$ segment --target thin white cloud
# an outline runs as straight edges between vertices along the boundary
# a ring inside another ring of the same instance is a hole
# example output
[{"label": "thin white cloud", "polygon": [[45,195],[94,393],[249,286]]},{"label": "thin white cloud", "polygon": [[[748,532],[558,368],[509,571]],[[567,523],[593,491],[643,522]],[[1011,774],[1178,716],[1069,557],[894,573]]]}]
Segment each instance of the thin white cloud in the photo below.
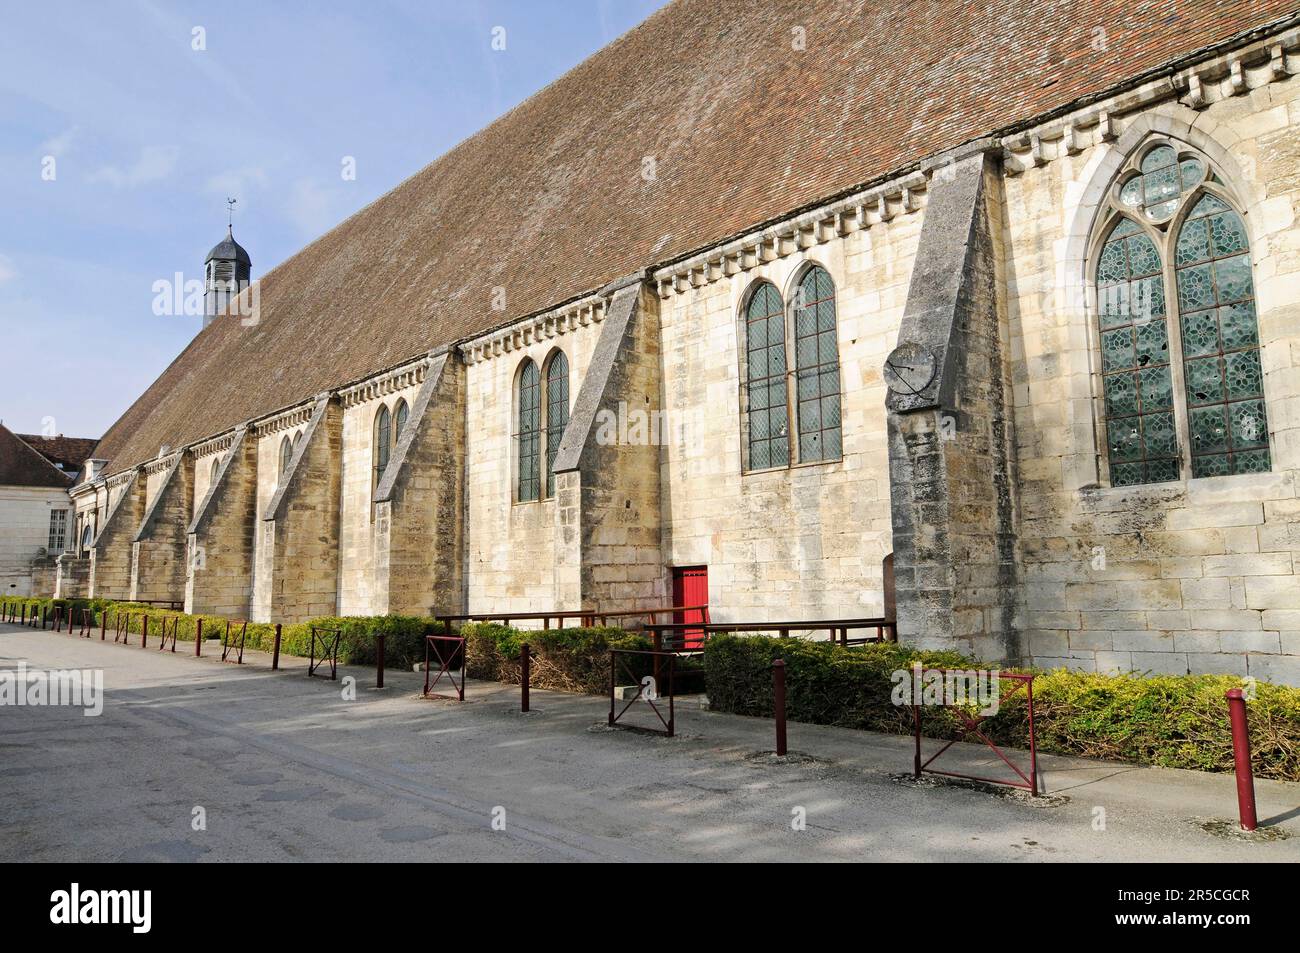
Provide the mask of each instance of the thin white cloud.
[{"label": "thin white cloud", "polygon": [[305,239],[314,239],[338,223],[342,217],[339,212],[340,197],[317,178],[301,178],[294,182],[286,203],[286,212]]},{"label": "thin white cloud", "polygon": [[115,188],[133,188],[168,178],[176,166],[180,151],[176,146],[147,146],[142,149],[139,157],[133,165],[126,169],[113,165],[104,166],[88,176],[87,181],[91,183],[105,183]]},{"label": "thin white cloud", "polygon": [[254,166],[225,170],[209,177],[203,187],[205,192],[243,199],[253,188],[266,189],[271,178],[263,167]]},{"label": "thin white cloud", "polygon": [[0,286],[18,277],[18,272],[16,267],[10,258],[0,253]]},{"label": "thin white cloud", "polygon": [[43,155],[51,155],[57,158],[63,156],[68,150],[78,131],[79,126],[72,126],[63,132],[43,142],[40,147]]}]

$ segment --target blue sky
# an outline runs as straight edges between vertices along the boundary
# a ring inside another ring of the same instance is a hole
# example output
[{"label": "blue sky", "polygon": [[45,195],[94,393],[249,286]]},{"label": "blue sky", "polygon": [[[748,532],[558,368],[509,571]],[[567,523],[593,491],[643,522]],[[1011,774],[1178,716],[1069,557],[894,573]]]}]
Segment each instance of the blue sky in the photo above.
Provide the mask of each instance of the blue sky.
[{"label": "blue sky", "polygon": [[[154,315],[154,281],[200,278],[204,254],[224,235],[226,197],[237,198],[233,230],[252,257],[256,278],[649,15],[665,0],[280,2],[175,3],[157,0],[7,3],[0,42],[0,419],[13,430],[99,437],[198,332],[200,317]],[[355,180],[341,175],[346,156],[355,157]],[[505,50],[492,49],[499,28],[504,28]]]}]

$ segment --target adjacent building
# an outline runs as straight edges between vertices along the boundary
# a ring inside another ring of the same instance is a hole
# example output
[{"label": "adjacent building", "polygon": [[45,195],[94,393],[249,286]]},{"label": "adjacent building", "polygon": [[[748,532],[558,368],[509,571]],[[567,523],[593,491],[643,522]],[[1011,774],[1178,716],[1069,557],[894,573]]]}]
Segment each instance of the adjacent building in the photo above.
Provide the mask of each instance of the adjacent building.
[{"label": "adjacent building", "polygon": [[67,492],[85,460],[90,456],[97,441],[93,439],[23,434],[15,434],[0,423],[0,595],[48,595],[53,588],[55,559],[75,544],[72,532],[72,505]]}]

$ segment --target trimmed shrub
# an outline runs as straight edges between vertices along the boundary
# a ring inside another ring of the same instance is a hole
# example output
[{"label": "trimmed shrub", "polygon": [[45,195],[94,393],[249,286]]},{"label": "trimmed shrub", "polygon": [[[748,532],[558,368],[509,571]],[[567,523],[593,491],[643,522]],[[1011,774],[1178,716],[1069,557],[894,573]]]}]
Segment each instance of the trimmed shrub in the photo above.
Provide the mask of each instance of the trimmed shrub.
[{"label": "trimmed shrub", "polygon": [[[529,643],[531,657],[530,686],[541,689],[591,694],[607,693],[610,679],[609,649],[647,650],[652,647],[648,638],[613,627],[574,628],[525,631],[494,623],[472,623],[461,626],[460,633],[467,639],[468,677],[518,684],[520,680],[520,661],[523,643]],[[651,671],[651,659],[635,658],[631,666],[638,679]]]},{"label": "trimmed shrub", "polygon": [[[1242,685],[1238,677],[1211,675],[1171,676],[1105,675],[1061,670],[1034,673],[1035,729],[1039,751],[1188,769],[1231,772],[1233,760],[1225,690]],[[982,663],[953,652],[925,652],[889,643],[846,648],[824,642],[717,635],[705,647],[705,665],[711,709],[764,717],[772,717],[772,661],[783,657],[787,666],[787,715],[792,720],[899,734],[913,731],[911,708],[893,704],[893,674],[918,662],[927,667],[978,669]],[[1249,703],[1253,771],[1262,778],[1300,781],[1300,689],[1257,682],[1255,698]],[[980,728],[998,743],[1024,748],[1028,743],[1027,703],[1023,689],[1013,695]],[[926,737],[945,739],[959,737],[959,722],[951,708],[922,707],[922,730]]]},{"label": "trimmed shrub", "polygon": [[[433,621],[427,618],[406,616],[380,616],[376,617],[327,617],[282,627],[281,653],[287,655],[309,656],[311,626],[341,630],[339,660],[341,664],[372,665],[376,662],[376,634],[385,634],[385,665],[408,669],[423,658],[423,633],[432,627]],[[148,616],[151,638],[160,636],[164,622],[170,627],[172,619],[177,620],[177,641],[193,642],[201,617],[205,639],[220,639],[226,632],[227,618],[210,615],[197,616],[144,604],[94,599],[5,598],[4,603],[27,604],[29,617],[34,607],[38,614],[43,607],[52,612],[55,606],[87,607],[95,611],[95,624],[99,625],[107,612],[107,630],[114,633],[120,613],[127,616],[127,631],[139,635],[144,617]],[[249,621],[245,635],[245,649],[270,652],[274,649],[274,624]],[[232,636],[238,631],[243,620],[234,620],[231,626]]]},{"label": "trimmed shrub", "polygon": [[[433,620],[423,617],[390,615],[370,617],[326,617],[284,626],[282,632],[282,653],[307,657],[310,653],[311,627],[340,630],[339,662],[343,664],[372,665],[376,662],[377,634],[385,635],[385,666],[409,670],[424,658],[424,632],[431,630]],[[273,644],[273,626],[271,636],[257,647],[269,652]]]}]

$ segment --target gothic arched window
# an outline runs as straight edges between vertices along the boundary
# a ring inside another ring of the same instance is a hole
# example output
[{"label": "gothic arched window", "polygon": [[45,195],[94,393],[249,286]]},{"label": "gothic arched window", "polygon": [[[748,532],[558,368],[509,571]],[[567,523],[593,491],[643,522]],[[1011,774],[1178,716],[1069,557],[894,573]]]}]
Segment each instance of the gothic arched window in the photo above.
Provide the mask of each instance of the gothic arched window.
[{"label": "gothic arched window", "polygon": [[1104,400],[1112,484],[1146,483],[1177,479],[1179,469],[1162,264],[1156,245],[1135,221],[1124,216],[1114,226],[1101,250],[1097,275]]},{"label": "gothic arched window", "polygon": [[803,463],[840,459],[841,455],[841,407],[834,285],[828,272],[820,266],[813,266],[801,278],[793,302],[795,357],[796,416],[798,423],[798,462]]},{"label": "gothic arched window", "polygon": [[516,434],[518,469],[516,498],[518,502],[537,501],[540,494],[540,382],[538,365],[530,359],[526,359],[519,372],[517,403]]},{"label": "gothic arched window", "polygon": [[546,454],[547,460],[546,483],[546,494],[548,498],[554,496],[555,490],[554,464],[569,417],[569,368],[567,359],[563,351],[557,351],[547,364],[546,379],[547,398],[546,409]]},{"label": "gothic arched window", "polygon": [[396,445],[406,424],[409,417],[409,406],[405,399],[399,399],[394,412],[393,439],[393,444]]},{"label": "gothic arched window", "polygon": [[[842,458],[841,399],[837,336],[835,288],[829,272],[818,264],[804,269],[793,289],[789,313],[778,290],[765,279],[752,286],[744,311],[744,325],[746,369],[743,393],[748,470],[763,470],[799,464],[834,461]],[[791,440],[792,407],[796,440]]]},{"label": "gothic arched window", "polygon": [[392,438],[391,416],[387,404],[381,404],[376,413],[374,428],[374,441],[373,445],[375,486],[379,482],[389,462]]},{"label": "gothic arched window", "polygon": [[282,478],[288,469],[292,458],[293,450],[293,442],[287,434],[282,440],[280,447],[279,458],[279,477]]},{"label": "gothic arched window", "polygon": [[1193,477],[1269,471],[1271,464],[1249,245],[1244,221],[1225,201],[1209,193],[1199,197],[1181,226],[1175,252],[1179,308]]},{"label": "gothic arched window", "polygon": [[762,281],[752,289],[745,310],[746,379],[745,383],[748,469],[758,470],[788,466],[790,459],[789,432],[789,407],[784,306],[780,293],[770,282]]},{"label": "gothic arched window", "polygon": [[213,459],[210,470],[210,477],[209,481],[210,485],[216,481],[219,470],[220,462],[220,456]]},{"label": "gothic arched window", "polygon": [[[1138,150],[1130,159],[1113,188],[1094,252],[1105,439],[1111,484],[1116,486],[1177,480],[1184,472],[1195,478],[1271,469],[1249,245],[1245,224],[1207,158],[1183,144],[1162,140]],[[1172,280],[1177,294],[1165,293]]]}]

